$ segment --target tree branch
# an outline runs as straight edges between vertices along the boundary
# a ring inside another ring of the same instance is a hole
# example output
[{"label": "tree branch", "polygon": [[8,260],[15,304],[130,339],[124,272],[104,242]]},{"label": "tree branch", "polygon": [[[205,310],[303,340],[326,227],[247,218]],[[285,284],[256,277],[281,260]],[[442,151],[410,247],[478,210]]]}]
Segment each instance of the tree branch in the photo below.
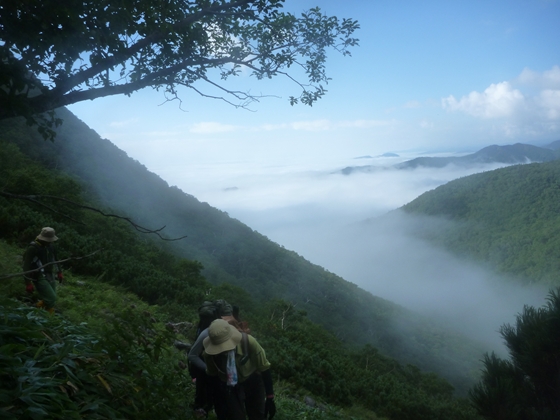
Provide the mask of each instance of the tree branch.
[{"label": "tree branch", "polygon": [[[165,33],[156,32],[138,41],[124,52],[102,60],[97,64],[68,78],[67,82],[59,84],[53,89],[41,95],[27,99],[31,107],[37,113],[87,100],[92,100],[102,97],[123,94],[129,95],[138,90],[160,83],[169,83],[164,79],[190,67],[200,66],[205,67],[216,67],[226,64],[236,64],[252,69],[255,73],[272,75],[277,74],[288,75],[279,71],[282,65],[278,62],[274,68],[265,70],[254,65],[253,63],[263,57],[263,54],[252,54],[250,59],[243,60],[236,59],[229,55],[221,58],[209,58],[199,57],[195,59],[189,58],[170,66],[151,73],[136,81],[84,90],[72,90],[93,77],[111,69],[117,64],[124,62],[147,46],[153,44],[163,37]],[[218,11],[230,9],[250,3],[250,0],[245,0],[230,4],[204,10],[191,16],[171,26],[177,30],[196,21],[205,15],[238,15],[242,13],[218,13]],[[307,43],[294,41],[278,45],[271,49],[268,54],[288,48],[293,48],[291,55],[297,54],[298,49]],[[217,99],[224,99],[207,95],[202,96]],[[290,79],[300,85],[294,78],[290,76]],[[292,60],[301,66],[305,68],[301,63]],[[253,52],[257,50],[256,46],[252,48]],[[262,19],[253,18],[258,21],[262,21]],[[204,76],[198,76],[208,81]],[[227,103],[235,105],[225,99]],[[179,83],[175,79],[173,83]]]},{"label": "tree branch", "polygon": [[61,96],[57,96],[53,90],[46,94],[28,99],[34,111],[39,113],[50,109],[57,108],[80,102],[87,100],[93,100],[102,97],[124,94],[129,95],[136,91],[156,84],[156,82],[165,83],[165,78],[189,67],[194,66],[218,66],[232,62],[227,58],[221,59],[211,59],[185,60],[172,66],[164,68],[158,71],[151,73],[145,77],[136,81],[122,84],[107,86],[100,88],[91,88],[87,90],[72,91]]},{"label": "tree branch", "polygon": [[79,257],[73,257],[44,264],[39,268],[34,269],[23,272],[11,274],[0,276],[0,280],[21,276],[25,276],[30,273],[37,272],[44,268],[44,267],[69,261],[74,260],[79,260],[90,257],[99,252],[103,249],[99,249],[87,255]]},{"label": "tree branch", "polygon": [[[16,2],[0,14],[3,43],[0,47],[0,71],[4,92],[0,89],[0,120],[19,115],[25,117],[29,125],[38,125],[44,138],[54,139],[54,128],[61,120],[43,119],[35,115],[83,101],[122,94],[127,95],[147,87],[161,89],[176,96],[175,87],[181,85],[193,89],[203,96],[223,100],[235,106],[245,108],[260,97],[228,89],[206,78],[206,72],[216,69],[221,72],[222,81],[237,75],[238,66],[249,67],[258,80],[286,74],[294,64],[301,66],[310,85],[298,84],[304,91],[297,97],[290,96],[291,105],[300,102],[310,106],[327,92],[319,85],[329,83],[325,71],[326,49],[331,48],[345,55],[349,54],[348,48],[357,45],[358,39],[350,37],[359,27],[356,21],[325,16],[317,6],[299,17],[281,10],[284,0],[222,0],[216,1],[186,0],[166,3],[166,8],[146,7],[145,0],[131,0],[130,10],[122,10],[110,0],[106,8],[88,7],[96,4],[96,0],[85,0],[69,6],[65,4],[45,4],[40,0],[29,0],[20,5]],[[214,96],[208,95],[193,87],[200,79],[210,83],[227,94]],[[37,14],[48,11],[53,31],[36,28]],[[20,26],[5,23],[17,18]]]},{"label": "tree branch", "polygon": [[152,44],[160,40],[169,33],[178,32],[182,28],[191,24],[201,19],[206,15],[216,15],[218,12],[246,5],[253,2],[253,0],[241,0],[234,3],[227,3],[220,5],[217,2],[208,8],[192,14],[180,21],[172,25],[167,32],[155,32],[141,39],[121,52],[105,59],[83,71],[74,74],[59,82],[52,91],[55,96],[60,95],[84,83],[96,75],[105,71],[112,69],[115,65],[126,61],[147,46]]},{"label": "tree branch", "polygon": [[[219,84],[212,81],[205,76],[200,76],[200,80],[201,79],[220,90],[232,96],[242,103],[235,103],[229,100],[222,96],[216,96],[207,94],[198,89],[192,85],[180,83],[178,83],[193,90],[201,96],[204,97],[221,100],[236,108],[240,108],[248,110],[253,112],[255,112],[247,107],[253,102],[259,102],[259,99],[267,97],[278,97],[274,95],[253,95],[247,92],[240,91],[230,90]],[[179,99],[176,93],[175,95],[175,99]]]},{"label": "tree branch", "polygon": [[162,237],[159,232],[161,232],[166,226],[153,230],[140,226],[130,219],[130,218],[113,214],[106,213],[99,209],[89,206],[83,205],[62,197],[47,195],[21,195],[9,193],[0,190],[0,196],[1,196],[29,201],[44,207],[53,212],[81,224],[85,223],[76,220],[67,215],[63,214],[41,202],[37,199],[46,198],[61,201],[71,204],[71,205],[98,213],[106,217],[115,218],[124,220],[134,227],[138,231],[142,233],[155,234],[162,240],[169,241],[175,241],[183,239],[187,237],[187,235],[176,238],[170,239]]}]

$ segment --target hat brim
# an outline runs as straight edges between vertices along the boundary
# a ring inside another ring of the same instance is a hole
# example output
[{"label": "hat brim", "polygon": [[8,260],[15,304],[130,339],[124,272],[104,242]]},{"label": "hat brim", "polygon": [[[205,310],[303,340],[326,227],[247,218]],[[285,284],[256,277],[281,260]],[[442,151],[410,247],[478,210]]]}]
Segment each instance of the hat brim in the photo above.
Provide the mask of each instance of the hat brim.
[{"label": "hat brim", "polygon": [[231,337],[223,343],[217,344],[213,344],[210,337],[206,337],[203,341],[203,345],[206,353],[210,355],[216,355],[226,351],[234,350],[240,342],[242,338],[242,335],[234,326],[228,325],[231,330]]},{"label": "hat brim", "polygon": [[37,236],[37,239],[40,240],[47,242],[54,242],[58,240],[59,239],[56,235],[53,237],[48,237],[42,236],[41,234]]}]

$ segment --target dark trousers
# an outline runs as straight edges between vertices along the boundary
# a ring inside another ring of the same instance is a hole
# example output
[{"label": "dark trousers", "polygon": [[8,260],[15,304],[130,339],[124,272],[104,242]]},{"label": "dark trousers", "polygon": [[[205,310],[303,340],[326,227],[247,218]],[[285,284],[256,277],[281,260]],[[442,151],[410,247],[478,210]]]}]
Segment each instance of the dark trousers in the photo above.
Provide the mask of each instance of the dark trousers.
[{"label": "dark trousers", "polygon": [[212,409],[213,405],[213,400],[212,389],[213,387],[211,382],[216,379],[208,376],[204,370],[199,369],[194,366],[191,366],[191,374],[196,378],[195,399],[193,408],[197,409],[201,408],[208,412]]},{"label": "dark trousers", "polygon": [[266,398],[265,391],[261,375],[255,372],[245,381],[233,387],[227,386],[224,382],[220,381],[220,386],[218,387],[215,402],[216,414],[219,420],[264,420],[265,398]]}]

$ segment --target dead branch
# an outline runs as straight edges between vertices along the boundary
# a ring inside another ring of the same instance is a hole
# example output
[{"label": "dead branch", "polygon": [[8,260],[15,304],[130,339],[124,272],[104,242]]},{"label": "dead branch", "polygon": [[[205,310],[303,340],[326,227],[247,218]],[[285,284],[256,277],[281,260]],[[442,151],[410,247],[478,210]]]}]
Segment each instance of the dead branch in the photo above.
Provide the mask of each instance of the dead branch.
[{"label": "dead branch", "polygon": [[282,330],[286,329],[287,327],[284,326],[284,322],[288,313],[298,304],[291,305],[293,304],[288,304],[287,308],[282,312],[281,325]]},{"label": "dead branch", "polygon": [[11,274],[0,276],[0,280],[21,276],[25,276],[31,273],[40,271],[44,267],[65,262],[73,260],[79,260],[90,257],[99,252],[103,249],[99,249],[87,255],[79,257],[72,257],[44,264],[39,268],[34,269],[23,272]]},{"label": "dead branch", "polygon": [[92,211],[100,214],[106,217],[115,218],[124,220],[134,227],[138,232],[149,234],[156,234],[161,240],[170,241],[175,241],[183,239],[187,237],[187,235],[176,238],[169,239],[160,235],[160,233],[166,226],[153,230],[144,227],[137,224],[129,218],[127,217],[106,213],[99,209],[93,207],[80,204],[68,199],[61,197],[49,195],[23,195],[8,193],[0,190],[0,196],[30,201],[66,218],[80,224],[85,224],[82,222],[78,221],[67,215],[58,211],[47,205],[39,201],[39,200],[44,198],[66,202],[76,207]]}]

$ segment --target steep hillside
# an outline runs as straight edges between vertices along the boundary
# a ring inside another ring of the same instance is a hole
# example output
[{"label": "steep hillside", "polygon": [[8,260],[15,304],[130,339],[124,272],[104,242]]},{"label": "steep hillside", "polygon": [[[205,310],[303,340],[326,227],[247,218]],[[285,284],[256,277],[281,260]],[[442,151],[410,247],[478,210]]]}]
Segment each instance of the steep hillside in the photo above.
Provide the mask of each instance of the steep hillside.
[{"label": "steep hillside", "polygon": [[204,267],[202,274],[213,284],[227,283],[241,287],[250,292],[253,298],[263,302],[273,299],[283,299],[307,313],[310,319],[325,326],[343,341],[356,346],[370,344],[380,349],[382,353],[406,363],[415,364],[424,370],[440,373],[463,391],[473,382],[483,349],[453,332],[447,331],[388,301],[378,298],[271,241],[225,213],[199,201],[175,187],[168,186],[166,182],[129,157],[107,140],[102,139],[93,131],[66,110],[59,111],[65,121],[54,144],[45,142],[21,125],[4,125],[2,129],[3,137],[19,145],[30,157],[81,179],[86,192],[93,194],[101,204],[131,217],[139,224],[154,229],[166,226],[164,233],[170,237],[189,235],[186,239],[168,244],[165,248],[179,256],[201,262]]},{"label": "steep hillside", "polygon": [[[8,419],[30,418],[77,419],[85,418],[146,419],[192,418],[193,387],[186,371],[185,354],[174,342],[192,340],[197,317],[196,309],[202,301],[224,298],[240,306],[243,319],[249,322],[252,333],[264,347],[273,367],[278,408],[277,420],[306,419],[373,419],[431,420],[435,418],[477,419],[467,401],[453,397],[453,386],[433,373],[422,373],[416,366],[405,366],[383,355],[372,346],[350,346],[307,318],[305,311],[284,300],[255,300],[245,291],[229,284],[211,285],[201,275],[201,264],[171,255],[144,235],[138,235],[126,221],[86,210],[83,206],[99,206],[75,179],[54,168],[49,169],[23,154],[17,145],[0,140],[0,177],[3,181],[0,200],[0,412]],[[58,298],[55,315],[34,307],[39,296],[26,293],[19,271],[23,249],[44,225],[55,226],[60,240],[57,244],[59,257],[71,259],[63,263],[66,281],[57,287]],[[309,407],[302,400],[306,394],[321,404],[320,409]],[[424,344],[435,348],[442,342],[431,340]],[[53,198],[63,196],[71,199],[72,203]]]},{"label": "steep hillside", "polygon": [[518,165],[466,177],[448,183],[424,194],[401,208],[406,212],[446,218],[454,223],[442,224],[440,229],[422,232],[424,236],[457,253],[469,255],[496,268],[500,271],[518,276],[521,280],[530,283],[541,283],[549,285],[560,285],[560,261],[559,257],[560,239],[560,161]]}]

